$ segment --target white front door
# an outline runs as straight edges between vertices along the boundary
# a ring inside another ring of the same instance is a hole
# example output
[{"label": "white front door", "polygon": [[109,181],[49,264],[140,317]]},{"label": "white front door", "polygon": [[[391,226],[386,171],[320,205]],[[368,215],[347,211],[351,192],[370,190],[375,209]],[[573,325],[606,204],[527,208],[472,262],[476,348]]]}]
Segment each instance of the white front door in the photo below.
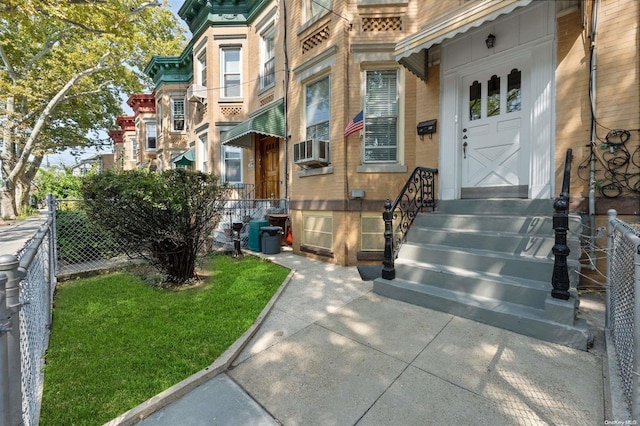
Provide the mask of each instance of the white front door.
[{"label": "white front door", "polygon": [[529,107],[531,101],[529,88],[530,74],[526,59],[521,59],[461,74],[461,112],[460,140],[461,170],[461,198],[527,197],[529,173]]}]

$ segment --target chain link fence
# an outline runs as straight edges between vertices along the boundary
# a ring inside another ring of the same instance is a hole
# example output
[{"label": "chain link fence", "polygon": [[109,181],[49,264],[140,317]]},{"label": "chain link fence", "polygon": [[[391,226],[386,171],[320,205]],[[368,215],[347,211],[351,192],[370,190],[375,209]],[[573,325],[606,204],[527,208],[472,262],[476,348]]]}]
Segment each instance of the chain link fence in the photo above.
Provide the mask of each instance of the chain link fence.
[{"label": "chain link fence", "polygon": [[607,290],[607,326],[615,351],[615,356],[622,383],[623,390],[632,420],[640,418],[640,298],[638,294],[640,290],[640,231],[617,218],[614,210],[609,212],[609,232]]},{"label": "chain link fence", "polygon": [[89,220],[85,211],[83,201],[74,199],[56,200],[56,216],[58,275],[65,276],[112,267],[128,262],[129,258],[123,253],[117,242],[107,233],[103,231]]},{"label": "chain link fence", "polygon": [[34,426],[38,424],[44,377],[44,359],[49,340],[49,331],[52,319],[52,303],[56,285],[55,268],[55,217],[51,209],[46,220],[16,255],[0,255],[0,355],[0,392],[2,396],[0,403],[0,424],[11,426],[16,425]]}]

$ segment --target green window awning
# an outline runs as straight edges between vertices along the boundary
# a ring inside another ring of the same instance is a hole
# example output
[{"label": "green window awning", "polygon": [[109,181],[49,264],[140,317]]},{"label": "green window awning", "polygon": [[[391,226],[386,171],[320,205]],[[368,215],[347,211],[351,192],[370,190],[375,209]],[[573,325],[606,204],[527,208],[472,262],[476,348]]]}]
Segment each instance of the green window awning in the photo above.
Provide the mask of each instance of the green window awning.
[{"label": "green window awning", "polygon": [[236,146],[244,148],[251,148],[251,134],[257,134],[282,138],[285,136],[285,129],[284,108],[283,101],[279,100],[258,110],[245,121],[238,124],[222,136],[221,143],[224,145]]},{"label": "green window awning", "polygon": [[195,160],[195,150],[196,149],[192,148],[174,157],[170,161],[171,163],[182,166],[188,166],[192,164]]}]

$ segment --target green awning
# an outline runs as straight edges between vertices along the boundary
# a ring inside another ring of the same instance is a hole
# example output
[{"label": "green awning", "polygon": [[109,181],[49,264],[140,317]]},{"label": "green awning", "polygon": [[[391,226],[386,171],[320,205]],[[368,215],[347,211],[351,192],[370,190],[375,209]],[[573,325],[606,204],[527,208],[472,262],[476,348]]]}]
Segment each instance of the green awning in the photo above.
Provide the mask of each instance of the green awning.
[{"label": "green awning", "polygon": [[284,125],[285,121],[284,116],[284,108],[282,100],[279,100],[258,110],[247,120],[238,124],[230,130],[223,134],[221,141],[222,145],[238,146],[244,148],[251,148],[251,134],[257,134],[282,138],[285,136],[285,132]]},{"label": "green awning", "polygon": [[187,166],[191,165],[195,160],[195,150],[196,149],[192,148],[180,154],[179,154],[171,159],[170,162],[176,164],[176,165]]}]

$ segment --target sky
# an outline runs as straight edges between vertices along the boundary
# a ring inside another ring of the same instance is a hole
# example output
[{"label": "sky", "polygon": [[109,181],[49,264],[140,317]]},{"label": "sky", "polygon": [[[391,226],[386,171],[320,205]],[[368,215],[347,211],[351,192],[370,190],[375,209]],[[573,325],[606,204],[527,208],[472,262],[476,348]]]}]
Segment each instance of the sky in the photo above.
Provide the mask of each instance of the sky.
[{"label": "sky", "polygon": [[[62,153],[47,155],[43,162],[43,167],[64,166],[71,166],[98,153],[112,153],[112,146],[108,146],[99,151],[93,148],[80,151],[76,151],[74,156],[74,153],[68,150]],[[176,16],[180,8],[181,8],[185,0],[168,0],[167,2]],[[130,107],[125,103],[130,94],[123,94],[124,98],[122,107],[125,115],[134,114]],[[182,19],[178,17],[178,20],[183,23]]]}]

